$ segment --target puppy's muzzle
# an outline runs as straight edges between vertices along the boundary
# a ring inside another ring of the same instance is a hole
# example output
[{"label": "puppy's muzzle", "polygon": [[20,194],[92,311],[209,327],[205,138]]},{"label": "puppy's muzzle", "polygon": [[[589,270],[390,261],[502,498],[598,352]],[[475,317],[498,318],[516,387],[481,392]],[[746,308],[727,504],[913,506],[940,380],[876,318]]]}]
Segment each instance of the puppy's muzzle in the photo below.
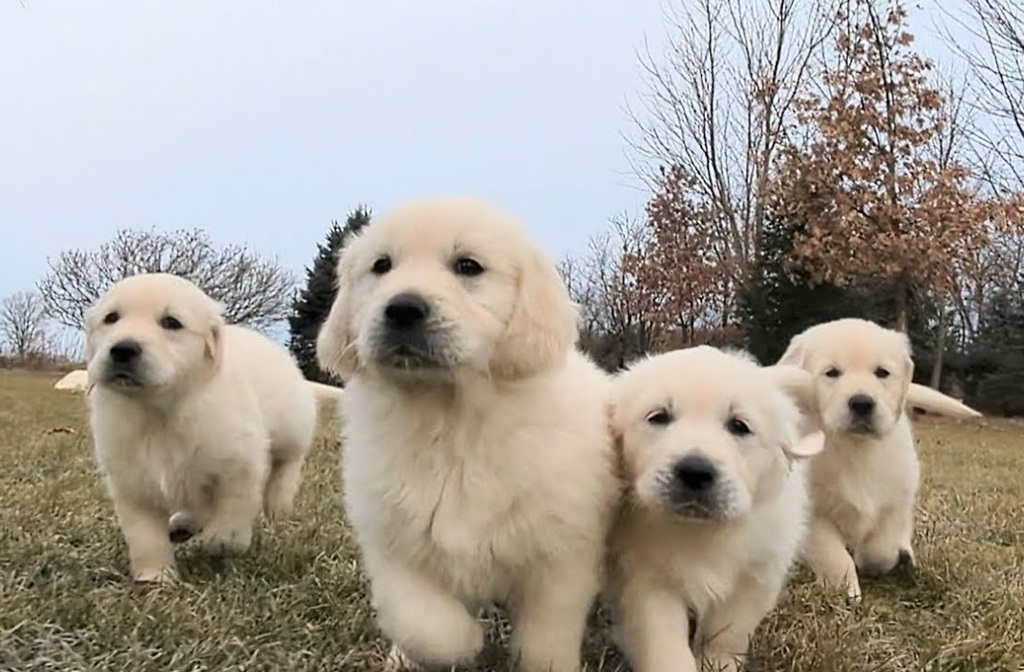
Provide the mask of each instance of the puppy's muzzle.
[{"label": "puppy's muzzle", "polygon": [[697,518],[718,518],[725,503],[722,491],[722,479],[719,469],[710,459],[698,453],[681,458],[673,464],[665,484],[664,492],[669,509],[682,516]]},{"label": "puppy's muzzle", "polygon": [[850,421],[851,429],[855,431],[871,431],[874,425],[874,418],[876,407],[876,403],[873,398],[865,394],[858,393],[851,396],[848,400],[847,404],[850,415]]},{"label": "puppy's muzzle", "polygon": [[405,292],[394,295],[384,307],[377,342],[378,359],[384,364],[401,368],[435,367],[440,365],[438,335],[432,325],[432,311],[430,303],[420,294],[412,292]]},{"label": "puppy's muzzle", "polygon": [[142,344],[133,339],[123,339],[113,344],[108,351],[107,381],[123,385],[136,386],[141,385],[139,370],[143,352]]}]

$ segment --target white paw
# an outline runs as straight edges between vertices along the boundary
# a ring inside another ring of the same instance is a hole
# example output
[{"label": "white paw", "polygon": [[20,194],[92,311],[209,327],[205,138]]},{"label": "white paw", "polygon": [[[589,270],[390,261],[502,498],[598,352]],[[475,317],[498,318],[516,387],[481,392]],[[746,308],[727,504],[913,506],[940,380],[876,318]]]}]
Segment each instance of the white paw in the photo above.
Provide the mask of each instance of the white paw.
[{"label": "white paw", "polygon": [[396,645],[392,645],[385,662],[384,668],[385,672],[419,672],[425,670],[426,668],[413,660]]},{"label": "white paw", "polygon": [[133,578],[136,582],[154,584],[167,584],[175,582],[178,578],[177,570],[172,566],[157,568],[142,568],[132,571]]},{"label": "white paw", "polygon": [[253,532],[250,525],[243,528],[223,528],[216,526],[210,526],[199,535],[199,542],[204,548],[213,553],[245,553],[251,545]]}]

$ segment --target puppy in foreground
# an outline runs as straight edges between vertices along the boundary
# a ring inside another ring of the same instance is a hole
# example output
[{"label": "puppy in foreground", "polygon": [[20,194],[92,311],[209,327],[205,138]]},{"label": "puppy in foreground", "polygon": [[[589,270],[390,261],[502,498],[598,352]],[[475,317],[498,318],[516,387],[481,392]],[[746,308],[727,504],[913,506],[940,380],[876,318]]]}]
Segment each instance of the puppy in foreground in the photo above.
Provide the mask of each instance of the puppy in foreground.
[{"label": "puppy in foreground", "polygon": [[140,274],[117,281],[86,315],[86,355],[92,392],[89,397],[90,419],[98,465],[104,477],[128,548],[132,575],[138,581],[158,581],[175,577],[174,544],[197,534],[200,542],[214,550],[246,550],[251,543],[252,527],[262,508],[269,517],[289,514],[300,483],[302,466],[315,430],[317,408],[315,394],[286,350],[258,333],[224,323],[218,304],[191,282],[169,274]]},{"label": "puppy in foreground", "polygon": [[455,198],[415,201],[376,218],[347,246],[338,263],[338,294],[317,340],[320,365],[345,380],[343,471],[345,510],[356,532],[380,628],[392,642],[391,668],[465,663],[478,656],[485,636],[475,614],[491,600],[507,605],[513,626],[513,655],[526,672],[574,672],[579,669],[585,619],[601,584],[605,540],[618,493],[613,454],[606,423],[607,376],[575,349],[578,315],[553,264],[512,217],[476,200]]},{"label": "puppy in foreground", "polygon": [[975,417],[981,414],[939,392],[911,383],[914,368],[908,336],[861,319],[841,319],[812,327],[794,337],[778,364],[799,366],[813,375],[813,394],[808,416],[811,425],[825,431],[826,449],[810,462],[809,475],[813,513],[804,556],[821,582],[845,590],[850,598],[857,599],[862,595],[857,572],[870,576],[888,573],[901,563],[914,565],[912,540],[914,508],[920,473],[908,411],[911,405],[955,417]]},{"label": "puppy in foreground", "polygon": [[[809,375],[795,367],[761,367],[745,353],[727,353],[705,345],[646,358],[619,375],[613,386],[610,417],[628,487],[623,510],[611,536],[609,596],[615,615],[617,637],[637,672],[695,672],[701,669],[738,670],[745,659],[751,634],[776,603],[805,534],[808,506],[803,460],[821,451],[824,439],[821,433],[799,434],[800,414],[794,398],[809,392]],[[693,639],[697,652],[691,651],[689,639]]]}]

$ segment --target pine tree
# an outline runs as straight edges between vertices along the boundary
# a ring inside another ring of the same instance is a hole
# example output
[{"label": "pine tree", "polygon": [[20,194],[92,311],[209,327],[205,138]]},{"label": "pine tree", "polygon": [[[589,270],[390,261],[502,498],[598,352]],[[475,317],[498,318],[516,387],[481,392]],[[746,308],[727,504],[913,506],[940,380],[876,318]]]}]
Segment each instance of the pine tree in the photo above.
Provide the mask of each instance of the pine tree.
[{"label": "pine tree", "polygon": [[982,325],[978,335],[969,349],[967,367],[968,398],[980,408],[1008,415],[1024,414],[1024,334],[1024,298],[1011,291],[1002,291],[994,296],[982,314]]},{"label": "pine tree", "polygon": [[845,317],[868,317],[863,296],[855,290],[821,282],[815,282],[811,274],[795,265],[792,258],[794,245],[802,231],[800,226],[778,217],[769,215],[763,227],[761,243],[761,254],[748,285],[739,293],[738,299],[741,324],[744,332],[747,349],[765,365],[773,363],[783,354],[792,336],[817,323]]},{"label": "pine tree", "polygon": [[360,205],[350,213],[344,225],[333,220],[324,244],[318,244],[318,251],[311,267],[306,268],[306,284],[295,300],[288,320],[290,333],[289,348],[307,379],[328,384],[341,385],[339,381],[321,370],[317,363],[315,350],[317,334],[329,311],[336,295],[335,275],[338,255],[350,238],[370,222],[371,212],[366,206]]}]

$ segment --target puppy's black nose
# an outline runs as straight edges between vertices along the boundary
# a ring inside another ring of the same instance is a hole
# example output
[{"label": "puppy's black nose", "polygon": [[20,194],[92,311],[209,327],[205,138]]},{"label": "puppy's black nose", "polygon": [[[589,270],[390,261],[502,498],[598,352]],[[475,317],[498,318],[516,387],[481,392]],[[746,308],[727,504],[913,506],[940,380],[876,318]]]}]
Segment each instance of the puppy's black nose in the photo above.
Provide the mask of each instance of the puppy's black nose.
[{"label": "puppy's black nose", "polygon": [[673,475],[676,481],[688,490],[695,491],[706,490],[713,486],[717,478],[717,470],[714,464],[706,457],[699,455],[691,455],[680,460],[673,465]]},{"label": "puppy's black nose", "polygon": [[872,414],[876,406],[875,401],[872,397],[862,394],[857,394],[850,397],[848,401],[848,407],[853,414],[859,417],[867,417]]},{"label": "puppy's black nose", "polygon": [[142,352],[142,347],[137,341],[130,339],[125,339],[118,342],[111,346],[109,351],[111,359],[118,364],[126,364],[130,363],[138,357]]},{"label": "puppy's black nose", "polygon": [[424,322],[429,315],[430,311],[429,305],[423,297],[414,293],[402,293],[393,297],[385,307],[384,314],[388,327],[400,330],[406,330],[418,327]]}]

